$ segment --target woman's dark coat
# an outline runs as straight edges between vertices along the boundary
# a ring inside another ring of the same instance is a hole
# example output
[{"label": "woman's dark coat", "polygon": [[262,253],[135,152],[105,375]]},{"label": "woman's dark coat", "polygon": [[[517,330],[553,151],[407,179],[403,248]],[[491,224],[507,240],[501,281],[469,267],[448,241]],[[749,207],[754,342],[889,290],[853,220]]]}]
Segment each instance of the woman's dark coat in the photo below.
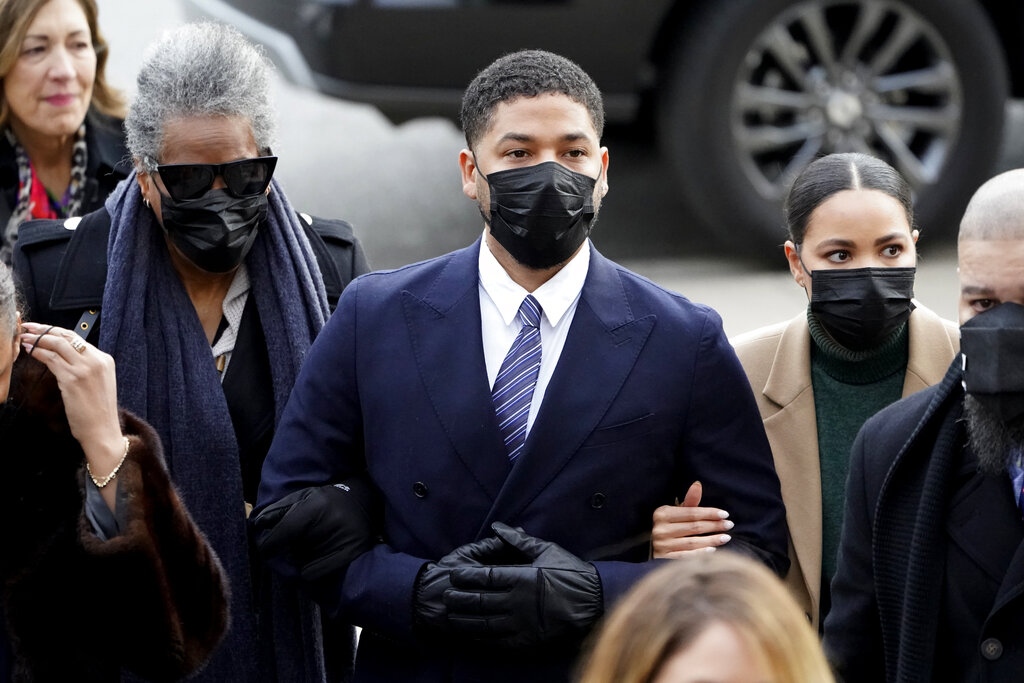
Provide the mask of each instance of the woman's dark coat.
[{"label": "woman's dark coat", "polygon": [[[14,274],[25,303],[23,311],[28,319],[74,329],[94,342],[99,340],[98,325],[103,324],[101,307],[107,272],[106,250],[110,228],[110,216],[104,208],[80,219],[32,221],[23,225],[14,254]],[[275,410],[268,353],[253,296],[248,299],[233,353],[222,384],[237,439],[247,502],[254,502],[262,464],[275,431]],[[316,258],[323,279],[330,309],[334,309],[343,288],[355,277],[369,271],[366,257],[349,223],[339,220],[326,220],[299,213],[300,222]],[[328,681],[346,681],[351,675],[355,649],[354,631],[350,625],[324,619],[322,636]],[[270,585],[269,569],[263,565],[253,575],[254,585]],[[318,647],[307,637],[304,648]],[[276,643],[282,651],[288,648],[282,643]],[[98,318],[88,315],[97,311]]]},{"label": "woman's dark coat", "polygon": [[39,362],[24,355],[15,364],[10,401],[0,421],[0,468],[0,521],[5,552],[0,555],[5,661],[0,662],[0,680],[33,681],[119,681],[122,668],[148,680],[174,681],[202,667],[225,631],[227,622],[227,588],[219,561],[183,506],[166,471],[158,436],[146,423],[122,411],[122,428],[130,440],[130,451],[117,476],[120,534],[104,542],[94,533],[84,514],[85,456],[69,429],[55,377]]},{"label": "woman's dark coat", "polygon": [[[131,170],[130,159],[125,144],[125,136],[122,128],[123,120],[90,111],[86,119],[86,138],[87,160],[85,188],[81,209],[83,215],[102,207],[107,197],[121,180],[125,178]],[[6,135],[0,134],[0,229],[6,225],[15,207],[19,182],[17,165],[14,149],[8,141]]]}]

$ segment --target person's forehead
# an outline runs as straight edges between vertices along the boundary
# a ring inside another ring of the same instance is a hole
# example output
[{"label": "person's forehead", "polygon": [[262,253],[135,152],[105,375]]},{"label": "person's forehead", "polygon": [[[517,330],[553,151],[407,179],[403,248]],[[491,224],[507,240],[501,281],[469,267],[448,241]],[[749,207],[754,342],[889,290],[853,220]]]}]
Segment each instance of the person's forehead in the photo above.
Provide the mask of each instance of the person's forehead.
[{"label": "person's forehead", "polygon": [[197,116],[171,119],[165,122],[163,128],[160,163],[222,163],[250,157],[257,153],[255,138],[249,120],[241,116]]},{"label": "person's forehead", "polygon": [[1000,290],[1024,290],[1024,239],[973,239],[961,241],[958,246],[958,262],[961,286],[977,289]]},{"label": "person's forehead", "polygon": [[62,32],[89,31],[88,21],[82,6],[75,0],[51,0],[40,7],[25,33],[27,38],[37,34],[47,35],[52,32]]},{"label": "person's forehead", "polygon": [[597,133],[589,111],[586,106],[559,92],[550,92],[532,96],[522,96],[500,102],[495,107],[491,115],[488,128],[483,137],[497,139],[508,134],[535,131],[540,132],[548,131],[557,126],[559,134],[565,129],[577,129],[588,137],[597,140]]},{"label": "person's forehead", "polygon": [[910,240],[911,230],[903,205],[895,198],[881,191],[869,189],[851,189],[837,192],[826,199],[813,210],[807,225],[805,242],[814,242],[840,237],[852,242],[864,241],[870,244],[883,237],[887,240],[903,237]]}]

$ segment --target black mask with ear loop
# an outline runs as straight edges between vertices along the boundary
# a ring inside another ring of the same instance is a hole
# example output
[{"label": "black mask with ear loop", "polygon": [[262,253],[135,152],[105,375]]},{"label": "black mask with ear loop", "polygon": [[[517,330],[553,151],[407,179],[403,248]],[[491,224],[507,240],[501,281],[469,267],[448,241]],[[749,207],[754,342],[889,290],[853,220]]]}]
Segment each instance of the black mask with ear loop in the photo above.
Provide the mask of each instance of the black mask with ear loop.
[{"label": "black mask with ear loop", "polygon": [[961,350],[963,354],[964,390],[1006,424],[1024,416],[1024,306],[1010,302],[1006,302],[973,317],[961,326]]},{"label": "black mask with ear loop", "polygon": [[490,193],[490,216],[488,222],[491,234],[519,263],[534,269],[550,268],[568,260],[590,235],[596,215],[593,196],[598,179],[575,172],[552,160],[527,167],[499,171],[486,175]]},{"label": "black mask with ear loop", "polygon": [[876,347],[908,320],[913,308],[912,300],[916,267],[871,267],[851,269],[818,269],[808,272],[797,245],[796,250],[802,267],[812,280],[810,309],[831,337],[846,349],[860,351]]},{"label": "black mask with ear loop", "polygon": [[187,259],[202,270],[215,273],[226,273],[239,266],[254,244],[259,226],[266,218],[268,211],[268,198],[266,194],[239,198],[233,197],[224,189],[206,191],[200,198],[178,201],[161,192],[161,216],[165,233]]}]

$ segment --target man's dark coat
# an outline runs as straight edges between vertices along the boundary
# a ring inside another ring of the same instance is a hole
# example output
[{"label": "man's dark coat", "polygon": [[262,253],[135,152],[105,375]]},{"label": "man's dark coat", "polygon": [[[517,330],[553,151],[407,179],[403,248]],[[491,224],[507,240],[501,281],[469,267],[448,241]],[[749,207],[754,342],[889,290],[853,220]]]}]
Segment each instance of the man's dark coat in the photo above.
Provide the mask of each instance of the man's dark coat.
[{"label": "man's dark coat", "polygon": [[847,683],[886,681],[1015,681],[1024,676],[1024,527],[1007,474],[982,474],[965,440],[961,357],[957,356],[941,383],[891,405],[866,422],[853,446],[838,570],[832,584],[833,607],[825,623],[825,645],[830,658]]},{"label": "man's dark coat", "polygon": [[436,560],[458,546],[490,535],[490,523],[501,521],[558,544],[597,567],[608,607],[654,565],[647,559],[654,508],[682,498],[695,478],[703,482],[704,505],[727,509],[735,523],[730,546],[756,556],[782,574],[788,564],[784,510],[771,455],[749,385],[714,311],[663,289],[592,251],[589,269],[565,343],[522,454],[512,467],[499,431],[484,361],[479,292],[479,243],[427,262],[360,278],[344,291],[338,309],[314,344],[294,388],[264,468],[258,501],[264,506],[301,487],[335,481],[366,470],[384,497],[385,541],[352,563],[337,593],[340,610],[362,628],[355,680],[378,681],[565,681],[577,654],[575,646],[490,653],[468,644],[432,647],[414,633],[412,595],[416,575],[426,560]]}]

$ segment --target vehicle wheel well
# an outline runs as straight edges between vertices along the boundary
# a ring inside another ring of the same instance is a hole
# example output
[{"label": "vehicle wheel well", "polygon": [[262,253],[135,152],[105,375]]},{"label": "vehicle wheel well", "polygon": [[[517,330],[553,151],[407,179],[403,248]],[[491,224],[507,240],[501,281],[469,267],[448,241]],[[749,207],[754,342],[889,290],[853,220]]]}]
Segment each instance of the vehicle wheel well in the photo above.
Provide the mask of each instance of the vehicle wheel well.
[{"label": "vehicle wheel well", "polygon": [[[1024,3],[1009,3],[1004,0],[979,0],[979,3],[990,18],[998,35],[1001,49],[1004,54],[1009,73],[1012,97],[1024,97]],[[648,53],[649,60],[657,72],[656,82],[660,82],[667,60],[672,52],[673,45],[684,27],[693,25],[695,16],[713,10],[715,4],[722,0],[676,0],[666,14],[653,40]]]},{"label": "vehicle wheel well", "polygon": [[990,18],[994,29],[998,35],[1000,46],[1004,54],[1009,73],[1012,97],[1024,97],[1024,3],[1009,3],[1002,0],[981,0],[980,4]]}]

